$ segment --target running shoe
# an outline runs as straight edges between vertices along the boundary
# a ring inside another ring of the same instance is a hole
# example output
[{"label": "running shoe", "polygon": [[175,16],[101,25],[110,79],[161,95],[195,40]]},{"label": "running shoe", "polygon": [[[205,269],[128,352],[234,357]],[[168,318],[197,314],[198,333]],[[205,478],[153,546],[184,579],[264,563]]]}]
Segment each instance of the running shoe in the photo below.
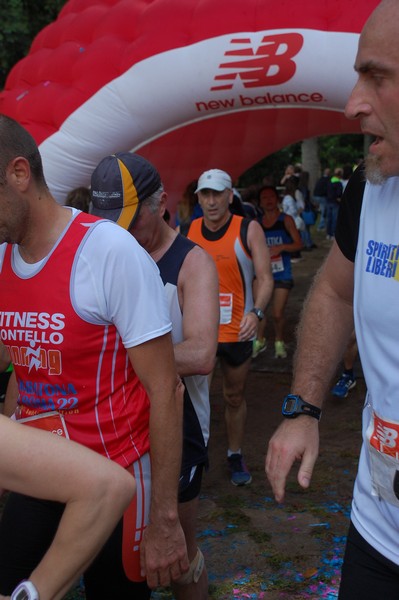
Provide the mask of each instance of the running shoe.
[{"label": "running shoe", "polygon": [[263,338],[261,340],[257,339],[253,339],[253,345],[252,358],[256,358],[259,354],[265,351],[267,346],[266,340],[267,339]]},{"label": "running shoe", "polygon": [[276,341],[275,344],[275,358],[285,358],[287,357],[287,353],[284,342],[282,341]]},{"label": "running shoe", "polygon": [[343,373],[331,391],[332,395],[341,398],[346,398],[350,390],[356,386],[356,379],[350,375]]},{"label": "running shoe", "polygon": [[247,468],[243,459],[242,455],[238,453],[235,453],[227,458],[228,462],[229,472],[230,470],[231,483],[236,486],[241,486],[251,484],[252,478]]}]

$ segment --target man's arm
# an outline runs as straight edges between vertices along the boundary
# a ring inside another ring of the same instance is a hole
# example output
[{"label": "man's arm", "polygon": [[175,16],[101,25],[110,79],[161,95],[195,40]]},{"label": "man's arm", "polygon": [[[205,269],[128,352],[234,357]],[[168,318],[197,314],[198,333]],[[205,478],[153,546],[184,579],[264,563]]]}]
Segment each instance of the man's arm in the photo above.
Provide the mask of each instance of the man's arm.
[{"label": "man's arm", "polygon": [[219,286],[217,270],[213,259],[201,248],[196,246],[187,254],[179,274],[178,283],[179,300],[183,318],[183,341],[174,346],[175,359],[178,373],[182,377],[195,374],[208,375],[214,368],[217,347],[220,310],[219,305]]},{"label": "man's arm", "polygon": [[[338,362],[342,356],[353,328],[353,284],[354,266],[340,251],[338,246],[335,242],[312,287],[305,304],[298,332],[298,346],[295,358],[292,393],[299,395],[306,401],[320,408]],[[314,466],[318,453],[319,437],[317,420],[310,416],[302,415],[292,420],[285,419],[270,440],[266,460],[266,472],[277,501],[283,501],[287,476],[295,460],[301,460],[298,476],[298,483],[305,488],[309,486]]]},{"label": "man's arm", "polygon": [[[273,292],[274,284],[271,268],[270,255],[263,230],[258,221],[252,220],[249,225],[247,241],[252,257],[256,279],[256,284],[254,287],[254,306],[264,311],[269,302]],[[251,339],[256,333],[259,323],[257,316],[253,312],[246,313],[241,322],[239,338],[240,336],[240,341],[245,341]]]},{"label": "man's arm", "polygon": [[4,415],[10,417],[14,414],[17,406],[18,394],[18,386],[16,378],[15,371],[13,371],[10,376],[7,387],[4,404]]},{"label": "man's arm", "polygon": [[[16,373],[12,372],[8,381],[4,404],[3,410],[3,414],[7,416],[11,416],[15,411],[18,395],[18,389],[15,374]],[[4,344],[0,341],[0,372],[4,372],[9,366],[11,361],[9,353],[7,349]]]},{"label": "man's arm", "polygon": [[12,421],[0,415],[0,485],[10,490],[40,498],[67,503],[55,537],[49,549],[30,577],[40,594],[40,600],[60,600],[97,554],[112,531],[135,492],[135,482],[132,476],[115,463],[80,445],[51,434]]},{"label": "man's arm", "polygon": [[171,581],[179,578],[189,568],[184,535],[178,518],[177,501],[179,476],[181,465],[182,442],[183,386],[180,382],[176,390],[177,376],[172,343],[170,334],[166,334],[134,347],[128,349],[128,354],[135,371],[145,388],[150,399],[151,502],[149,524],[145,530],[141,550],[141,567],[150,588],[170,585]]},{"label": "man's arm", "polygon": [[10,356],[6,348],[2,342],[0,342],[0,372],[1,372],[5,371],[8,367],[11,361]]}]

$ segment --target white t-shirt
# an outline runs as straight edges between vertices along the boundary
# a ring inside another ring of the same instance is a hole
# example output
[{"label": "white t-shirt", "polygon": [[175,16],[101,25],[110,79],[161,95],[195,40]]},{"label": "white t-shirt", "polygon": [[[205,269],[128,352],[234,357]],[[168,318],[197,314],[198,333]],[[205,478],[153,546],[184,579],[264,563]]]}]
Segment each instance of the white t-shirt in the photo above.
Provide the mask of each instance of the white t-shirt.
[{"label": "white t-shirt", "polygon": [[298,210],[297,202],[295,200],[291,195],[288,194],[283,197],[282,204],[282,209],[284,213],[292,217],[293,217],[296,226],[299,231],[303,231],[305,228],[305,224],[301,216],[299,215]]},{"label": "white t-shirt", "polygon": [[395,563],[399,564],[399,364],[398,356],[399,302],[399,177],[391,177],[381,186],[366,184],[363,199],[355,264],[354,312],[357,341],[367,388],[367,395],[363,413],[363,444],[360,457],[352,507],[352,520],[359,533],[380,553]]},{"label": "white t-shirt", "polygon": [[298,212],[302,212],[305,208],[304,194],[298,189],[295,192],[295,200]]}]

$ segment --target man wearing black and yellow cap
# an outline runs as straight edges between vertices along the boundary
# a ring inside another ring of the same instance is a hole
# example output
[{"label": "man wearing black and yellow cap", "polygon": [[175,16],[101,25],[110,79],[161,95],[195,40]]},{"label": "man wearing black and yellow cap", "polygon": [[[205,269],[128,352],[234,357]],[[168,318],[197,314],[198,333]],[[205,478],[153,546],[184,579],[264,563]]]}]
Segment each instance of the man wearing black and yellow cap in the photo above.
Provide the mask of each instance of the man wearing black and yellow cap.
[{"label": "man wearing black and yellow cap", "polygon": [[158,173],[149,162],[137,154],[122,152],[104,157],[92,174],[91,182],[92,214],[114,221],[128,231],[138,215],[140,203],[157,191],[161,185],[161,180]]},{"label": "man wearing black and yellow cap", "polygon": [[[219,316],[217,272],[212,260],[204,250],[172,229],[164,220],[167,198],[158,173],[153,165],[137,154],[119,153],[103,159],[94,171],[91,182],[92,210],[96,215],[114,220],[129,231],[148,252],[158,265],[167,295],[172,323],[172,335],[177,370],[185,385],[183,451],[179,488],[179,515],[185,535],[190,565],[189,571],[178,581],[171,584],[177,600],[208,600],[207,574],[202,553],[196,543],[196,520],[203,469],[207,464],[210,412],[207,374],[212,371],[215,359]],[[137,186],[141,192],[138,199]],[[136,215],[132,221],[132,212]]]},{"label": "man wearing black and yellow cap", "polygon": [[[84,582],[87,600],[109,600],[113,598],[149,599],[152,586],[165,585],[182,576],[189,568],[185,541],[177,511],[177,484],[181,463],[182,401],[183,391],[176,372],[171,335],[171,325],[162,281],[153,260],[126,231],[112,223],[57,203],[46,186],[39,151],[32,137],[15,121],[0,114],[0,216],[1,297],[0,316],[1,340],[10,352],[20,393],[15,416],[26,427],[40,427],[84,445],[126,468],[137,478],[137,494],[93,564],[85,566]],[[52,542],[64,509],[61,505],[10,493],[0,524],[0,595],[8,596],[21,580],[27,579]],[[131,215],[148,182],[138,180],[132,195]],[[140,545],[145,526],[145,540],[140,553]]]}]

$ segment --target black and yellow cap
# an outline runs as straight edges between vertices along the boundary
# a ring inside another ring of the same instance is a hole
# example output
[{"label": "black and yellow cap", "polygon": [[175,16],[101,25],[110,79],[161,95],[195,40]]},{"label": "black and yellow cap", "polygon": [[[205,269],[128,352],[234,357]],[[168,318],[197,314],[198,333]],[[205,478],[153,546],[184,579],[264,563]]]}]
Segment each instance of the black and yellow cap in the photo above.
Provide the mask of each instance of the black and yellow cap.
[{"label": "black and yellow cap", "polygon": [[126,152],[120,152],[103,158],[94,171],[91,178],[91,196],[92,204],[91,213],[97,216],[111,220],[128,230],[131,228],[137,215],[140,203],[161,187],[161,180],[159,174],[153,165],[144,158],[137,154]]}]

